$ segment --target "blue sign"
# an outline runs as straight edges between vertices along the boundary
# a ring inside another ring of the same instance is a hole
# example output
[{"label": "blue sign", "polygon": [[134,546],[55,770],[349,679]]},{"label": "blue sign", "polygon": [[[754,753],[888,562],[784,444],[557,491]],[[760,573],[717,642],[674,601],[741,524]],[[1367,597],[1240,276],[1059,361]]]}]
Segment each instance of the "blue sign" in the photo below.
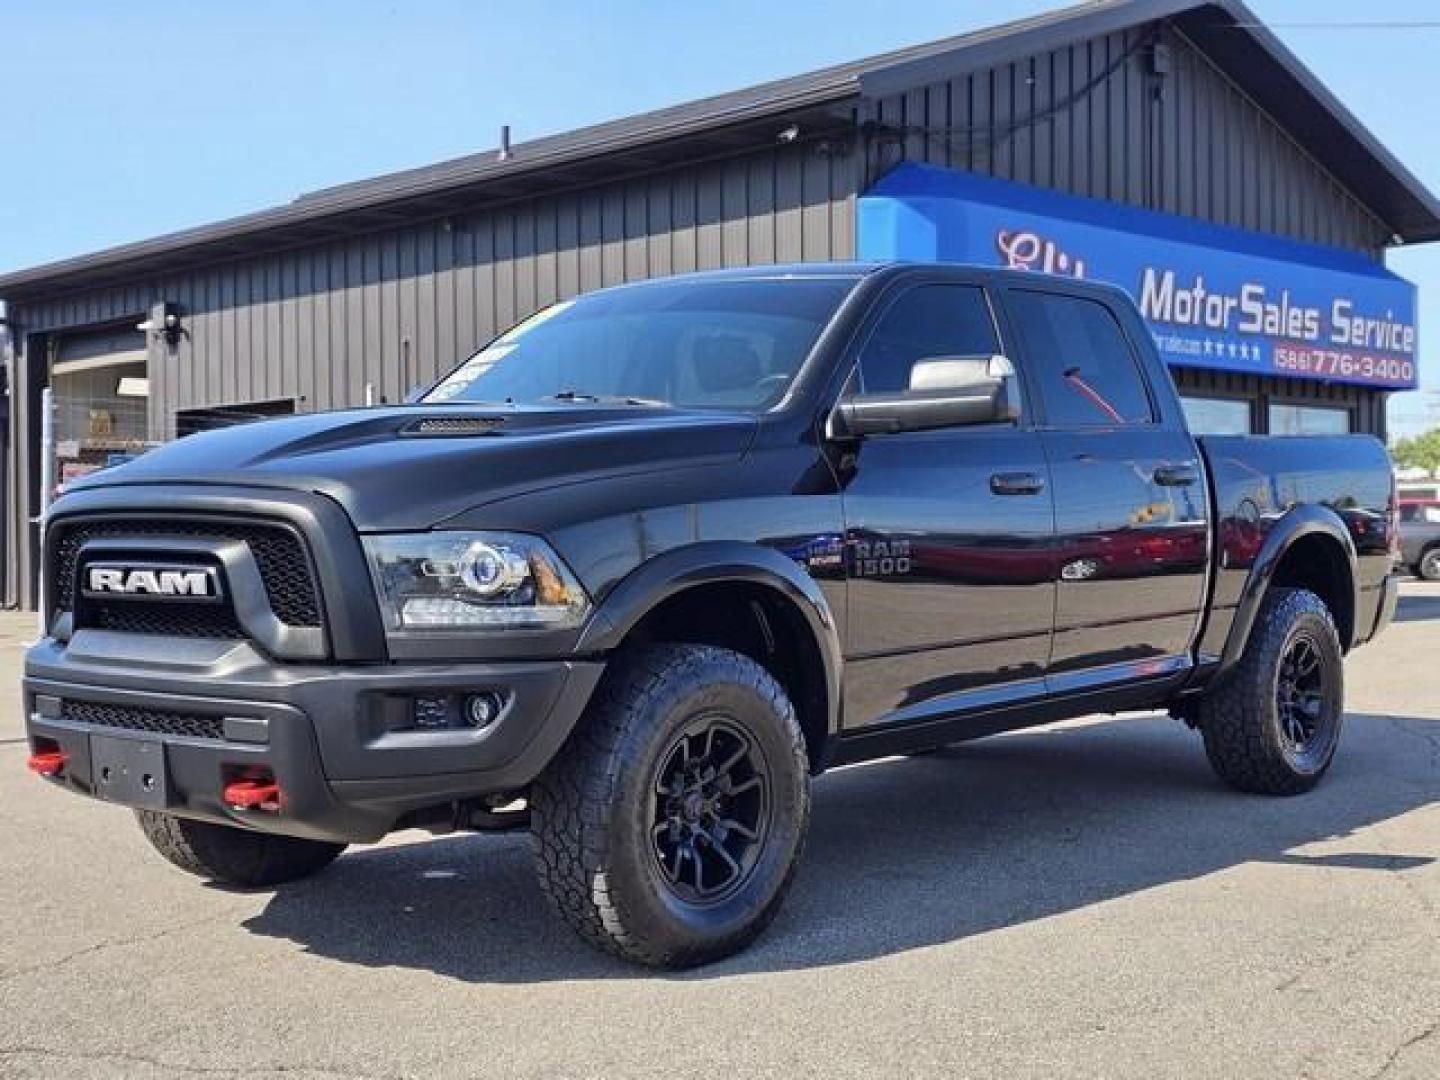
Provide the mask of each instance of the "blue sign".
[{"label": "blue sign", "polygon": [[1417,386],[1415,286],[1358,253],[1285,239],[938,167],[904,164],[889,173],[859,200],[857,250],[860,259],[960,262],[1070,275],[1120,285],[1133,295],[1154,335],[1161,355],[1169,364],[1346,382],[1401,389]]}]

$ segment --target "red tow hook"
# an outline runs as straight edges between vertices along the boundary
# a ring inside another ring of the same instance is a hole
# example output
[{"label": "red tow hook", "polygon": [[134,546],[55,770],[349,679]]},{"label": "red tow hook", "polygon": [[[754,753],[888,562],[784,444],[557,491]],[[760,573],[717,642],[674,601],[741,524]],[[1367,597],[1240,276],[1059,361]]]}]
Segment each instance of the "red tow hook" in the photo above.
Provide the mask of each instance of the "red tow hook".
[{"label": "red tow hook", "polygon": [[29,770],[43,777],[57,776],[63,771],[68,761],[68,755],[61,749],[36,751],[29,756],[27,763]]},{"label": "red tow hook", "polygon": [[240,778],[229,782],[224,787],[222,797],[224,803],[234,809],[257,809],[270,812],[278,812],[281,807],[282,792],[277,782],[273,779],[261,778]]}]

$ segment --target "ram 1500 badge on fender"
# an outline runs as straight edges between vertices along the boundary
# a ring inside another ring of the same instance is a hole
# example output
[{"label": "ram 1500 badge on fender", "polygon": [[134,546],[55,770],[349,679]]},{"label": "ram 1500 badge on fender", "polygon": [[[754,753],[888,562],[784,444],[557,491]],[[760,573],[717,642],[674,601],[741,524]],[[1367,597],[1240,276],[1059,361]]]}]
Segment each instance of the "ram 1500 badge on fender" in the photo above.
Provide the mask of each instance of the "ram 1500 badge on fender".
[{"label": "ram 1500 badge on fender", "polygon": [[810,780],[828,767],[1095,712],[1166,708],[1197,731],[1219,777],[1243,791],[1296,795],[1322,779],[1341,739],[1343,655],[1382,631],[1394,611],[1395,500],[1386,453],[1373,438],[1193,438],[1137,309],[1117,290],[1043,275],[942,266],[827,264],[701,274],[604,290],[547,309],[500,337],[410,405],[297,417],[191,437],[77,485],[58,501],[45,529],[46,636],[28,652],[24,690],[32,768],[54,785],[134,808],[146,837],[174,864],[212,880],[264,886],[320,871],[346,846],[404,828],[530,829],[539,881],[558,914],[590,942],[636,962],[679,968],[724,956],[748,944],[774,916],[798,862],[810,811]]}]

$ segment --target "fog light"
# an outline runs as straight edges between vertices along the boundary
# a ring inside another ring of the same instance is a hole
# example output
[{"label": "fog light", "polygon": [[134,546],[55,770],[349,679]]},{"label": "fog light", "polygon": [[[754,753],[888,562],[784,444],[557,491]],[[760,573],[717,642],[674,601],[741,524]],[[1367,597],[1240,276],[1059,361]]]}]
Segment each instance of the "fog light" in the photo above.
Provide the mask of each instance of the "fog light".
[{"label": "fog light", "polygon": [[487,727],[497,719],[503,707],[504,703],[500,695],[492,691],[470,695],[465,701],[465,718],[471,728],[482,729]]}]

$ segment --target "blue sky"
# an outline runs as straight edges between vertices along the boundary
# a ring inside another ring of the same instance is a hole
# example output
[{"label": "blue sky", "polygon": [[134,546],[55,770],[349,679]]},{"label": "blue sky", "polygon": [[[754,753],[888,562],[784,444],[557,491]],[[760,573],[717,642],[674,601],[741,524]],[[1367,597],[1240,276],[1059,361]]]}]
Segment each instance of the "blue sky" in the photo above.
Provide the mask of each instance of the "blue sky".
[{"label": "blue sky", "polygon": [[[299,192],[492,147],[501,123],[510,123],[519,141],[1061,6],[1046,0],[832,0],[826,3],[737,0],[725,3],[553,0],[506,4],[469,0],[248,0],[244,3],[71,0],[0,0],[0,40],[5,43],[0,89],[9,153],[0,180],[0,270],[31,265],[287,201]],[[1358,20],[1399,24],[1440,20],[1434,0],[1392,0],[1359,6],[1351,0],[1252,0],[1252,7],[1432,190],[1440,190],[1439,28],[1354,26]],[[1394,252],[1389,264],[1421,287],[1421,371],[1440,423],[1440,245]],[[1392,404],[1392,419],[1408,428],[1422,418],[1422,396],[1410,393]]]}]

